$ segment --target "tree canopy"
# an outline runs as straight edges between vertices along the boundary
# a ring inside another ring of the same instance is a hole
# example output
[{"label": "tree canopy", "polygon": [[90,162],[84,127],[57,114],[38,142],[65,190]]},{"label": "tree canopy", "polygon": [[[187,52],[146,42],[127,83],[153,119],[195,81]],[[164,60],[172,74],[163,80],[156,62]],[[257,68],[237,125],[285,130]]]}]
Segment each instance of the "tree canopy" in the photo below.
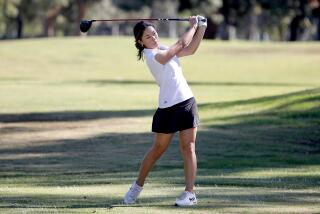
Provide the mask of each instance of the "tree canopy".
[{"label": "tree canopy", "polygon": [[[320,40],[320,0],[280,0],[276,1],[260,0],[146,0],[127,1],[123,0],[5,0],[1,0],[0,5],[0,39],[7,39],[38,37],[69,36],[80,35],[79,24],[82,19],[125,18],[144,18],[153,17],[157,18],[174,17],[186,17],[196,14],[200,14],[208,18],[208,27],[205,38],[226,40],[235,39],[288,41],[305,40]],[[98,23],[90,30],[89,35],[127,35],[132,34],[132,23]],[[178,37],[185,29],[187,23],[156,23],[161,36]]]}]

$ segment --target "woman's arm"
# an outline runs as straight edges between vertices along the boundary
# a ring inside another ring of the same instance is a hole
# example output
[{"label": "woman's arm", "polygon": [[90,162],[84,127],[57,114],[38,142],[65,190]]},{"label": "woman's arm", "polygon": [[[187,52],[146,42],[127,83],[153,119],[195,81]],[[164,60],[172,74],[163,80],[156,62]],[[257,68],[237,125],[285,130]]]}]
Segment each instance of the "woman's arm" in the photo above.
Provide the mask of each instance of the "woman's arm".
[{"label": "woman's arm", "polygon": [[155,56],[155,58],[158,62],[162,64],[166,64],[169,61],[176,55],[184,49],[189,46],[192,41],[196,31],[197,27],[197,18],[196,16],[192,16],[191,18],[190,16],[189,22],[192,27],[184,34],[183,35],[177,42],[168,49],[166,50],[159,51]]},{"label": "woman's arm", "polygon": [[[194,54],[197,50],[199,46],[201,41],[202,41],[204,34],[206,30],[207,25],[206,21],[204,22],[200,21],[199,24],[199,26],[197,30],[195,35],[189,45],[181,50],[181,51],[177,53],[177,56],[180,57],[186,56]],[[201,19],[203,18],[205,17],[201,17]]]},{"label": "woman's arm", "polygon": [[190,55],[194,54],[197,50],[199,46],[201,41],[202,41],[206,28],[204,27],[199,27],[195,35],[189,45],[181,50],[177,54],[178,57],[181,57]]}]

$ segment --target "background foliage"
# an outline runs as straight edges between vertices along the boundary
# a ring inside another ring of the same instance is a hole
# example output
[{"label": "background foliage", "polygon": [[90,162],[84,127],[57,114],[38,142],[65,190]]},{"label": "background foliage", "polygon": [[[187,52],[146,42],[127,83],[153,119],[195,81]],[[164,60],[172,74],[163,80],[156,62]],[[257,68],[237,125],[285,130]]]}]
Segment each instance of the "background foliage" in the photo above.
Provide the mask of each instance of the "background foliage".
[{"label": "background foliage", "polygon": [[[42,0],[0,0],[0,39],[9,39],[29,37],[41,37],[64,36],[80,35],[79,26],[79,22],[83,19],[103,18],[164,17],[183,17],[196,14],[200,14],[206,16],[209,21],[209,25],[205,37],[212,39],[219,39],[228,40],[233,39],[290,41],[303,40],[320,40],[320,0],[281,0],[277,1],[257,0],[162,0],[139,0],[135,1],[117,0]],[[132,23],[102,23],[96,24],[89,34],[100,35],[127,35],[132,33]],[[161,35],[173,37],[179,36],[184,30],[186,26],[175,23],[167,24],[157,23]]]}]

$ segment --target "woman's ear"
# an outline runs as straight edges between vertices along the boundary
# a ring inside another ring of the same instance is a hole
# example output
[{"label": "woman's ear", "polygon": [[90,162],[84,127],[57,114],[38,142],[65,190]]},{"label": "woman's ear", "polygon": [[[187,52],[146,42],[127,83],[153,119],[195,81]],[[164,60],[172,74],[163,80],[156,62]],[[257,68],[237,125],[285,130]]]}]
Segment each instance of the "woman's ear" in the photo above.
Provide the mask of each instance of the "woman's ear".
[{"label": "woman's ear", "polygon": [[138,40],[138,42],[143,48],[144,46],[144,45],[142,41],[140,40]]}]

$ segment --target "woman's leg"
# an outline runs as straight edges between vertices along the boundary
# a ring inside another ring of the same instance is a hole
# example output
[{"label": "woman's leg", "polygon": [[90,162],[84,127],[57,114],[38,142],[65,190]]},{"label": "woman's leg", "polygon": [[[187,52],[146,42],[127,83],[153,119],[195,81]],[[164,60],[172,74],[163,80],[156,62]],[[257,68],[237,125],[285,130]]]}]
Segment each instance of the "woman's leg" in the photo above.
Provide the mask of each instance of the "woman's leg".
[{"label": "woman's leg", "polygon": [[151,170],[155,163],[167,149],[171,141],[174,134],[170,134],[156,133],[155,136],[155,140],[154,144],[151,149],[147,152],[141,164],[138,178],[136,183],[140,186],[142,187],[149,172]]},{"label": "woman's leg", "polygon": [[195,146],[196,138],[197,128],[192,128],[186,130],[180,131],[180,150],[182,154],[184,162],[184,167],[185,181],[186,185],[185,190],[189,192],[193,192],[193,189],[195,181],[197,169],[197,162],[195,150]]}]

